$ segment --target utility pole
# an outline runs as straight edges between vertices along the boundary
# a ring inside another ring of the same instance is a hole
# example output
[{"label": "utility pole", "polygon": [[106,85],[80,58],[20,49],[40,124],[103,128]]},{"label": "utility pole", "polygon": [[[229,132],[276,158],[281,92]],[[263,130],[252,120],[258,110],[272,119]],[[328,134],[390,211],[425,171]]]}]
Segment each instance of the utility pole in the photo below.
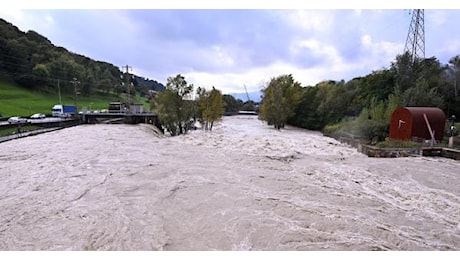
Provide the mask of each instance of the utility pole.
[{"label": "utility pole", "polygon": [[78,99],[78,95],[80,94],[77,90],[77,86],[80,82],[76,80],[78,79],[74,77],[72,81],[72,82],[74,86],[74,102],[76,109],[76,114],[78,117],[78,105],[77,107]]},{"label": "utility pole", "polygon": [[130,78],[131,80],[131,76],[129,72],[131,70],[132,72],[132,67],[127,65],[126,65],[122,68],[126,71],[124,71],[125,82],[127,90],[127,102],[129,107],[131,104],[131,96],[130,91],[131,83]]},{"label": "utility pole", "polygon": [[60,81],[58,78],[57,82],[58,88],[59,104],[62,104],[61,96],[60,85]]},{"label": "utility pole", "polygon": [[414,9],[412,15],[411,23],[409,29],[406,41],[404,52],[409,52],[412,62],[418,59],[425,59],[425,41],[424,18],[424,9]]}]

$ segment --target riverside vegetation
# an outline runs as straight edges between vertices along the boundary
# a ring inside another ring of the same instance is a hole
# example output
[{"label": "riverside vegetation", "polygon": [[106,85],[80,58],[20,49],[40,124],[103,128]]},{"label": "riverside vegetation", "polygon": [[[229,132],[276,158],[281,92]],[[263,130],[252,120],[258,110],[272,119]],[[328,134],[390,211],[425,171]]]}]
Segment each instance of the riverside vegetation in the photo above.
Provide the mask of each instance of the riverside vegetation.
[{"label": "riverside vegetation", "polygon": [[[137,101],[154,110],[163,118],[165,127],[173,135],[185,133],[195,126],[192,122],[200,122],[204,129],[212,130],[213,122],[219,119],[222,112],[234,112],[252,107],[254,102],[244,102],[229,95],[222,94],[216,86],[209,91],[199,85],[193,99],[194,86],[186,82],[184,77],[179,74],[169,78],[166,86],[159,82],[123,72],[117,67],[109,63],[95,60],[69,51],[62,47],[55,46],[45,37],[34,31],[22,32],[12,24],[0,19],[0,50],[0,79],[2,92],[0,94],[0,112],[5,117],[15,115],[26,115],[38,112],[47,113],[51,105],[57,102],[58,87],[62,94],[64,102],[72,103],[77,78],[80,106],[105,108],[108,101],[126,100],[127,85],[132,88],[128,91],[135,96]],[[325,80],[312,86],[303,86],[290,75],[280,75],[271,79],[267,85],[262,87],[262,94],[258,117],[279,130],[287,124],[313,130],[320,130],[329,135],[345,135],[375,143],[383,141],[388,136],[389,120],[393,111],[400,106],[430,106],[442,108],[447,117],[460,114],[460,100],[456,83],[460,78],[460,55],[452,57],[447,64],[443,64],[435,57],[413,60],[409,53],[404,53],[397,56],[388,68],[383,68],[364,76],[358,76],[348,81]],[[159,93],[155,101],[153,93]],[[170,109],[180,108],[179,112]],[[454,134],[458,135],[457,127]]]}]

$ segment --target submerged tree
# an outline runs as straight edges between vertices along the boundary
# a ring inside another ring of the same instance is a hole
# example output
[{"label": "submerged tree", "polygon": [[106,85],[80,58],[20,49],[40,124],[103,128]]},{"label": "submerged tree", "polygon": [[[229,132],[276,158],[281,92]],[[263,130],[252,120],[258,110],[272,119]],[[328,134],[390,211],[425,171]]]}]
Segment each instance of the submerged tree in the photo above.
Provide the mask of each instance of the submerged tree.
[{"label": "submerged tree", "polygon": [[268,86],[262,91],[263,95],[260,107],[260,112],[259,119],[266,121],[269,125],[273,125],[277,129],[285,128],[284,127],[288,119],[294,116],[296,106],[297,106],[301,99],[302,93],[300,83],[295,81],[292,75],[283,75],[276,78],[272,78]]},{"label": "submerged tree", "polygon": [[159,93],[155,99],[154,103],[155,110],[161,123],[173,137],[174,136],[187,133],[192,128],[194,123],[193,116],[193,103],[191,99],[191,94],[193,90],[193,85],[187,84],[184,77],[179,74],[174,77],[170,77],[167,79],[166,90]]},{"label": "submerged tree", "polygon": [[214,123],[215,122],[220,120],[223,114],[225,107],[221,91],[218,90],[213,87],[211,91],[208,91],[204,88],[198,88],[197,90],[199,111],[199,120],[202,126],[206,130],[212,130]]}]

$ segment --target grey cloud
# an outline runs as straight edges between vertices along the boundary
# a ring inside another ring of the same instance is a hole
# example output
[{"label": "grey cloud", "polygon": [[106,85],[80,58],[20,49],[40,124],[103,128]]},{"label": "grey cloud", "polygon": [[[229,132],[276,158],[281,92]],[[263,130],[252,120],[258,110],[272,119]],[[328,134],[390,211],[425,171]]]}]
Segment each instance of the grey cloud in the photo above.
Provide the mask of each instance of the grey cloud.
[{"label": "grey cloud", "polygon": [[[55,21],[55,30],[46,35],[54,43],[74,52],[121,66],[127,64],[150,73],[147,77],[154,77],[158,75],[159,80],[178,73],[203,72],[215,74],[228,73],[244,73],[255,68],[269,67],[272,63],[283,62],[297,68],[314,68],[333,66],[325,53],[315,53],[313,49],[302,48],[297,52],[292,52],[291,47],[297,42],[304,40],[315,40],[323,46],[333,46],[343,64],[356,63],[366,59],[376,58],[369,48],[374,48],[378,45],[364,46],[361,41],[362,36],[368,34],[374,43],[385,41],[395,43],[404,43],[411,17],[403,10],[365,10],[358,14],[351,10],[336,10],[318,11],[320,15],[329,15],[333,23],[331,27],[318,25],[314,28],[303,28],[287,18],[293,10],[35,10],[29,12],[40,15],[51,14]],[[460,52],[452,53],[452,49],[458,42],[455,26],[460,20],[457,11],[445,11],[445,21],[442,25],[429,22],[432,16],[426,15],[427,56],[442,54],[441,61],[447,60]],[[232,59],[234,63],[219,60],[217,48]],[[380,62],[377,68],[369,68],[368,72],[390,64],[389,60]],[[354,75],[342,77],[354,77],[366,72],[350,71]],[[313,11],[301,19],[309,19],[308,15],[317,13]]]},{"label": "grey cloud", "polygon": [[[256,66],[262,66],[280,59],[287,54],[287,50],[292,32],[280,22],[274,19],[270,12],[255,10],[137,10],[128,12],[130,17],[141,22],[145,32],[143,36],[158,47],[157,53],[161,56],[161,50],[172,44],[177,47],[190,48],[187,53],[180,54],[194,56],[194,50],[204,51],[214,46],[221,46],[223,50],[232,50],[229,53],[238,65],[235,69]],[[201,68],[207,68],[201,59],[197,59],[195,66]],[[182,60],[188,58],[182,57],[176,58]]]}]

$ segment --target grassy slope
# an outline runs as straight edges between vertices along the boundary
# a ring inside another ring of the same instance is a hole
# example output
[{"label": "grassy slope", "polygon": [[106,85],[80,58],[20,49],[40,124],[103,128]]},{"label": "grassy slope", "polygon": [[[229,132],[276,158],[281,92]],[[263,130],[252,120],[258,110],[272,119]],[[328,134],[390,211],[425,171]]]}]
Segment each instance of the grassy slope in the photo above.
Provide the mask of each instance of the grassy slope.
[{"label": "grassy slope", "polygon": [[[35,92],[4,82],[0,82],[0,113],[5,118],[13,116],[20,116],[27,117],[35,113],[42,113],[50,115],[52,106],[59,103],[58,94]],[[90,97],[79,97],[78,104],[79,110],[86,106],[89,109],[96,110],[107,109],[109,102],[118,101],[118,98],[112,95],[94,95]],[[62,104],[74,104],[73,96],[68,94],[62,94]],[[145,101],[145,98],[135,97],[134,102],[144,104],[144,108],[148,109],[148,105]]]}]

